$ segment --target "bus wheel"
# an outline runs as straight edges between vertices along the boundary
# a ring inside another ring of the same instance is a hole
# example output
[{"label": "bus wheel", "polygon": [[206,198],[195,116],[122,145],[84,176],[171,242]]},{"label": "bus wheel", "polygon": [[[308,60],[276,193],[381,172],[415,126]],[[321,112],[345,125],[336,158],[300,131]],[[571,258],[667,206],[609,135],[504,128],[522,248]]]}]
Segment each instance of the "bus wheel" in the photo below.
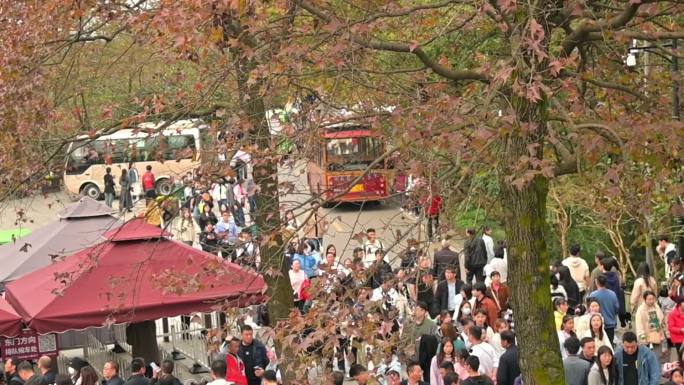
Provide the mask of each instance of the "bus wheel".
[{"label": "bus wheel", "polygon": [[157,195],[162,195],[166,196],[171,194],[173,189],[173,186],[169,180],[170,179],[163,178],[165,179],[161,179],[156,183],[155,190]]},{"label": "bus wheel", "polygon": [[100,198],[101,194],[101,192],[97,185],[96,185],[92,183],[89,183],[83,187],[81,191],[81,195],[89,197],[96,200]]}]

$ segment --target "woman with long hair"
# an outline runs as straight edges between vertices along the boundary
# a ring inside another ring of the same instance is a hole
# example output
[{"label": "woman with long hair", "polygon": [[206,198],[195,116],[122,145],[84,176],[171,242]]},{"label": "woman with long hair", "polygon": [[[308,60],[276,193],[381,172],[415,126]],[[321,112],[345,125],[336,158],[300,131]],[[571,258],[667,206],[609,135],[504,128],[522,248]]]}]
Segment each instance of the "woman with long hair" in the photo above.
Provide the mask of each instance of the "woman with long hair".
[{"label": "woman with long hair", "polygon": [[192,217],[192,213],[189,208],[183,207],[181,210],[180,217],[173,220],[173,225],[171,226],[174,239],[182,242],[190,246],[199,241],[198,236],[199,232]]},{"label": "woman with long hair", "polygon": [[200,228],[204,229],[208,223],[215,225],[218,223],[218,220],[210,205],[206,204],[202,206],[202,211],[200,214],[198,222]]},{"label": "woman with long hair", "polygon": [[595,314],[600,314],[600,304],[597,299],[590,297],[586,301],[587,305],[587,309],[586,313],[580,316],[575,319],[575,331],[578,336],[584,336],[589,329],[589,325],[591,316]]},{"label": "woman with long hair", "polygon": [[636,310],[635,317],[636,334],[640,342],[649,346],[657,356],[660,355],[662,350],[660,348],[665,339],[664,331],[666,327],[663,312],[657,305],[655,293],[647,290],[643,295],[643,302]]},{"label": "woman with long hair", "polygon": [[606,346],[602,346],[598,350],[596,361],[589,371],[588,378],[588,385],[618,385],[618,371],[615,365],[614,355],[611,349]]},{"label": "woman with long hair", "polygon": [[80,369],[80,373],[81,385],[99,385],[99,378],[97,372],[90,366],[85,366]]},{"label": "woman with long hair", "polygon": [[651,274],[649,265],[643,261],[638,267],[637,272],[637,277],[634,282],[630,298],[631,309],[632,313],[635,313],[639,307],[644,301],[643,296],[646,291],[657,293],[658,291],[658,286],[655,278]]},{"label": "woman with long hair", "polygon": [[558,267],[559,283],[565,290],[567,297],[568,305],[572,308],[578,305],[581,301],[580,296],[580,292],[579,288],[577,284],[572,277],[569,268],[566,266],[562,265]]},{"label": "woman with long hair", "polygon": [[458,309],[458,310],[459,315],[458,320],[460,324],[463,320],[470,318],[471,320],[473,316],[472,312],[473,306],[469,301],[463,301]]},{"label": "woman with long hair", "polygon": [[[475,298],[472,294],[472,284],[466,282],[461,288],[460,292],[456,295],[455,299],[455,303],[457,311],[454,314],[454,319],[460,320],[462,316],[461,309],[465,303],[470,304],[469,309],[474,308],[475,302]],[[466,316],[470,316],[470,312],[469,314],[465,314]]]},{"label": "woman with long hair", "polygon": [[300,224],[297,219],[292,210],[286,210],[285,213],[283,221],[286,229],[287,229],[293,232],[299,233],[300,231]]},{"label": "woman with long hair", "polygon": [[493,329],[488,325],[487,320],[487,313],[484,309],[480,308],[475,310],[473,318],[476,326],[480,327],[483,331],[483,337],[486,342],[491,343],[494,333]]},{"label": "woman with long hair", "polygon": [[594,339],[596,348],[603,346],[607,346],[610,350],[614,350],[604,329],[603,317],[599,314],[595,314],[590,317],[590,326],[589,330],[581,337],[590,337]]},{"label": "woman with long hair", "polygon": [[330,244],[326,247],[325,251],[325,255],[332,253],[335,257],[336,259],[337,257],[337,252],[336,247],[334,244]]},{"label": "woman with long hair", "polygon": [[468,378],[469,376],[465,361],[470,356],[468,349],[465,348],[456,350],[456,360],[454,363],[454,371],[458,376],[460,382]]},{"label": "woman with long hair", "polygon": [[551,282],[550,286],[551,296],[552,301],[556,299],[557,298],[561,298],[565,300],[567,300],[567,294],[563,286],[560,285],[558,279],[555,274],[551,274],[550,282]]},{"label": "woman with long hair", "polygon": [[443,379],[441,375],[439,370],[442,363],[446,361],[454,363],[456,362],[456,355],[453,342],[449,337],[444,337],[441,341],[441,347],[437,355],[432,358],[430,368],[430,385],[443,385]]},{"label": "woman with long hair", "polygon": [[506,350],[502,347],[501,340],[501,334],[503,331],[510,330],[510,326],[506,320],[502,318],[498,318],[494,323],[494,328],[493,326],[494,333],[490,342],[499,355],[503,354]]},{"label": "woman with long hair", "polygon": [[576,337],[574,330],[574,316],[567,314],[563,318],[561,328],[558,332],[558,337],[561,349],[562,358],[564,359],[568,357],[568,353],[564,346],[565,340],[570,337]]},{"label": "woman with long hair", "polygon": [[126,211],[131,212],[133,207],[133,203],[131,193],[131,183],[129,179],[128,171],[126,169],[122,169],[121,175],[119,179],[119,183],[121,187],[120,195],[119,200],[119,211],[121,212]]}]

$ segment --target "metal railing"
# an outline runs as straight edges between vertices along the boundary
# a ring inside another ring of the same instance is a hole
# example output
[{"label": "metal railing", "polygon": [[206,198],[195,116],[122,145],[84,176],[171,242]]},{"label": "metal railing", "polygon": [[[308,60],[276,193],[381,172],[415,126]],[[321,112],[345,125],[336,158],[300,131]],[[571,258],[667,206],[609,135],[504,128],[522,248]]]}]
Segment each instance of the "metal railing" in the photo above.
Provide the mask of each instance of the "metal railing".
[{"label": "metal railing", "polygon": [[131,374],[131,365],[130,361],[127,357],[116,354],[100,341],[90,332],[86,332],[85,336],[84,351],[84,359],[97,371],[100,376],[102,375],[101,371],[104,365],[108,361],[113,361],[118,363],[119,367],[119,376],[122,378],[128,378]]},{"label": "metal railing", "polygon": [[127,324],[116,324],[112,326],[114,334],[114,339],[118,345],[128,352],[128,353],[132,354],[132,349],[131,345],[127,343],[126,334],[126,328]]}]

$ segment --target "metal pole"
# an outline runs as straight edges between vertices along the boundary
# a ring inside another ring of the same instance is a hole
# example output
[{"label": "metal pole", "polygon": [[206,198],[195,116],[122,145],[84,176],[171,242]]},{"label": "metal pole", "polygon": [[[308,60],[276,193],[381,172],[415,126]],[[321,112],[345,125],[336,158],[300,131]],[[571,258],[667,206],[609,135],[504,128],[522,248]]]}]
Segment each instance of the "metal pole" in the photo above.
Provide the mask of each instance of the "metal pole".
[{"label": "metal pole", "polygon": [[671,66],[673,87],[672,91],[673,107],[673,120],[681,120],[680,103],[679,91],[680,87],[679,74],[678,58],[677,45],[677,39],[672,39],[672,49],[674,54],[672,56]]}]

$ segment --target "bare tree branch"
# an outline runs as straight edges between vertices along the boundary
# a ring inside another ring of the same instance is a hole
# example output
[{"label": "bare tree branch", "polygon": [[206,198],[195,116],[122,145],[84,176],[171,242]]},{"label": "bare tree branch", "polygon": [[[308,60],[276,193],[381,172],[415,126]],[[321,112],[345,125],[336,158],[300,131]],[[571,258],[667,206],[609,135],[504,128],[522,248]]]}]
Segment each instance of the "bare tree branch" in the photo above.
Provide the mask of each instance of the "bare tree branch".
[{"label": "bare tree branch", "polygon": [[622,12],[604,21],[591,21],[585,22],[566,37],[562,45],[562,51],[565,56],[569,56],[576,47],[587,41],[590,34],[600,32],[604,30],[616,30],[622,28],[634,18],[641,4],[632,4],[630,3]]},{"label": "bare tree branch", "polygon": [[[439,63],[423,51],[420,46],[415,46],[405,43],[379,41],[374,39],[366,39],[350,33],[351,40],[355,43],[364,47],[376,50],[404,53],[412,53],[427,67],[439,75],[447,79],[457,81],[473,80],[487,83],[489,81],[488,77],[481,73],[475,71],[465,70],[454,70]],[[334,18],[330,16],[307,0],[303,0],[301,3],[302,8],[318,18],[328,23],[332,22]]]}]

